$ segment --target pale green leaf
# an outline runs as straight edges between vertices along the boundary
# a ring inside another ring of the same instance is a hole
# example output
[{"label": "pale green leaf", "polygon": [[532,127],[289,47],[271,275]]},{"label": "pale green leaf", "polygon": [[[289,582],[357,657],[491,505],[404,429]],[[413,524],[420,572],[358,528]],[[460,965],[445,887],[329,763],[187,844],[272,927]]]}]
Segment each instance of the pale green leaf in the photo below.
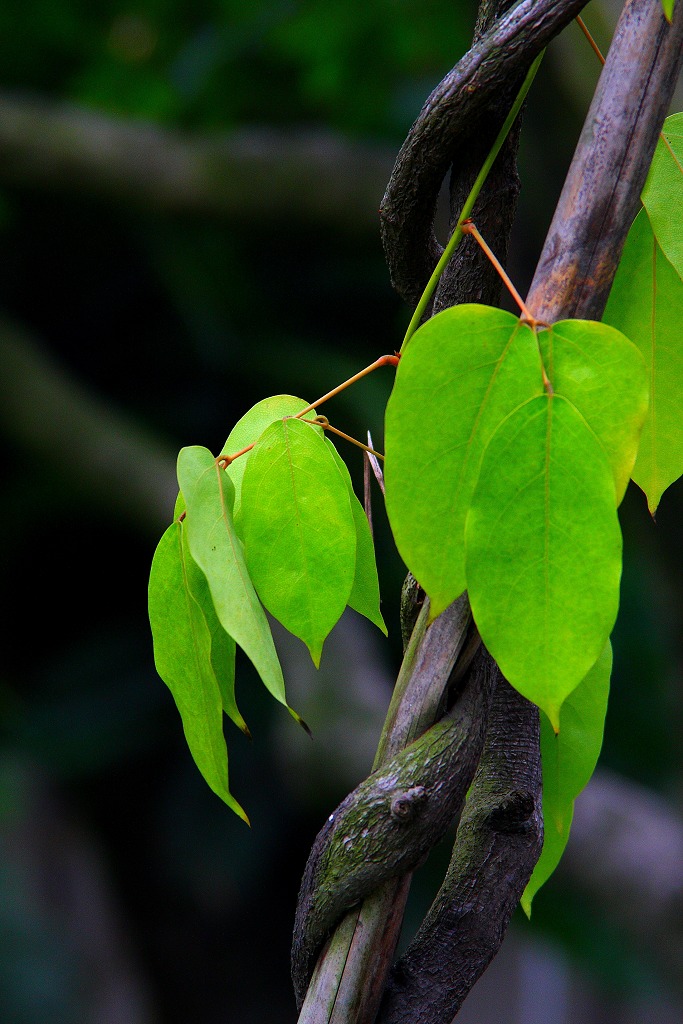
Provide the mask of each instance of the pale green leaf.
[{"label": "pale green leaf", "polygon": [[649,409],[642,432],[638,456],[631,476],[646,494],[650,511],[653,515],[666,488],[683,474],[683,346],[681,342],[681,325],[683,321],[683,282],[657,245],[646,212],[641,210],[630,230],[604,316],[605,321],[622,331],[639,347],[648,369],[650,393]]},{"label": "pale green leaf", "polygon": [[679,275],[683,279],[683,113],[675,113],[665,120],[641,197],[648,214],[654,234],[662,251]]},{"label": "pale green leaf", "polygon": [[247,654],[269,691],[286,706],[284,681],[266,616],[257,596],[246,566],[242,545],[235,531],[232,516],[234,488],[225,471],[218,467],[212,454],[205,447],[182,448],[178,458],[178,480],[187,508],[186,526],[190,551],[207,580],[216,614],[223,628]]},{"label": "pale green leaf", "polygon": [[544,843],[542,852],[521,899],[522,906],[529,917],[534,896],[555,870],[564,851],[569,835],[575,800],[590,779],[596,766],[602,745],[612,663],[612,650],[609,641],[599,659],[579,685],[567,698],[562,707],[560,718],[560,732],[556,734],[548,718],[541,712],[541,749],[543,780]]},{"label": "pale green leaf", "polygon": [[329,447],[341,474],[347,485],[356,531],[356,560],[354,580],[348,603],[350,607],[373,622],[386,636],[388,631],[380,610],[380,593],[375,554],[374,543],[367,517],[363,508],[354,492],[351,477],[346,464],[331,441],[326,438],[326,443]]},{"label": "pale green leaf", "polygon": [[324,439],[306,423],[295,418],[275,421],[263,433],[252,451],[243,476],[241,520],[247,564],[258,593],[265,606],[287,629],[306,643],[314,662],[318,666],[324,640],[341,615],[349,598],[354,578],[356,557],[356,532],[347,486]]},{"label": "pale green leaf", "polygon": [[229,791],[227,750],[223,733],[223,706],[219,686],[211,662],[211,635],[202,608],[193,595],[201,585],[201,573],[189,555],[184,540],[184,525],[175,521],[165,532],[155,552],[149,580],[149,614],[153,637],[155,662],[158,673],[171,691],[180,714],[187,743],[194,760],[209,786],[233,810],[248,823],[246,814]]},{"label": "pale green leaf", "polygon": [[623,498],[635,462],[641,432],[647,411],[649,394],[649,375],[643,358],[637,347],[619,331],[605,324],[592,321],[570,320],[557,323],[538,336],[545,367],[555,392],[568,399],[581,414],[600,442],[613,469],[618,505]]},{"label": "pale green leaf", "polygon": [[[285,417],[294,416],[309,404],[303,400],[289,395],[277,395],[261,400],[244,414],[231,431],[221,451],[220,455],[233,455],[257,441],[261,435],[270,424]],[[241,510],[241,489],[244,472],[251,453],[249,452],[232,462],[227,470],[235,489],[235,500],[233,512],[234,521],[238,522]],[[311,411],[309,418],[315,418],[315,411]],[[322,430],[317,428],[321,434]]]},{"label": "pale green leaf", "polygon": [[616,509],[613,474],[601,446],[576,409],[561,396],[542,395],[516,410],[499,428],[487,448],[466,524],[466,565],[468,589],[474,618],[483,640],[511,684],[546,713],[557,729],[561,705],[597,660],[614,625],[618,608],[622,541]]},{"label": "pale green leaf", "polygon": [[387,510],[398,549],[407,566],[430,597],[432,618],[441,612],[465,589],[464,552],[464,525],[484,449],[497,426],[519,404],[543,389],[539,352],[533,332],[509,312],[484,306],[467,304],[447,309],[425,323],[413,336],[401,359],[386,413],[385,452],[385,477]]}]

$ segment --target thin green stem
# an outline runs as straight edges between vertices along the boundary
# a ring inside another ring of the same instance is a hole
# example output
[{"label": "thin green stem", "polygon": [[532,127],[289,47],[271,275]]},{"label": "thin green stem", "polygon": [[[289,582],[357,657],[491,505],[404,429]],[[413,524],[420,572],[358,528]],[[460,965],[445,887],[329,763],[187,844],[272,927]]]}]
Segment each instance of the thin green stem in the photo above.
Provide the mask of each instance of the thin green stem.
[{"label": "thin green stem", "polygon": [[469,218],[479,194],[504,143],[517,117],[533,81],[545,51],[542,51],[536,58],[530,68],[508,115],[504,122],[464,204],[454,230],[426,286],[409,323],[401,348],[402,352],[418,326],[443,272],[463,236],[462,225]]}]

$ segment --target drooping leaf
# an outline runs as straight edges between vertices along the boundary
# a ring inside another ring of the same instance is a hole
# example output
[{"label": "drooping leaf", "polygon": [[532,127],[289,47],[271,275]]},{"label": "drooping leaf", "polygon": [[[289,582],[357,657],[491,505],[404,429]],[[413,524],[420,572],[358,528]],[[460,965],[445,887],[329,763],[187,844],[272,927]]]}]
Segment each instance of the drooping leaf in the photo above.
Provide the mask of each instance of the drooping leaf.
[{"label": "drooping leaf", "polygon": [[662,6],[664,14],[668,22],[671,23],[672,19],[675,0],[662,0]]},{"label": "drooping leaf", "polygon": [[447,309],[425,323],[414,335],[401,358],[386,414],[385,475],[387,510],[397,546],[404,561],[430,597],[432,617],[436,616],[465,589],[464,552],[464,524],[485,447],[498,425],[517,405],[542,391],[541,363],[533,331],[508,312],[484,306],[466,304]]},{"label": "drooping leaf", "polygon": [[590,779],[597,763],[602,745],[612,663],[612,650],[609,641],[599,659],[576,689],[567,698],[560,713],[560,732],[556,734],[548,718],[541,712],[541,749],[543,780],[544,843],[542,852],[521,899],[522,906],[529,917],[534,896],[555,870],[564,851],[569,835],[575,800]]},{"label": "drooping leaf", "polygon": [[246,814],[229,791],[227,750],[223,733],[223,706],[220,689],[211,662],[211,634],[201,606],[194,597],[201,573],[191,558],[184,542],[184,525],[175,521],[164,533],[155,552],[149,582],[149,614],[153,637],[155,663],[160,676],[170,689],[180,713],[187,743],[194,760],[209,786],[233,810],[248,823]]},{"label": "drooping leaf", "polygon": [[221,696],[224,711],[245,735],[250,736],[250,732],[237,706],[235,696],[235,670],[236,648],[234,639],[227,634],[218,620],[206,579],[192,559],[187,542],[187,531],[185,531],[183,545],[186,564],[194,569],[187,573],[188,586],[193,597],[202,611],[211,638],[210,658],[211,664]]},{"label": "drooping leaf", "polygon": [[680,277],[683,278],[683,113],[675,113],[665,120],[641,197],[648,214],[654,234],[661,249]]},{"label": "drooping leaf", "polygon": [[637,347],[619,331],[604,324],[591,321],[570,320],[557,323],[549,329],[539,333],[539,342],[546,370],[556,393],[568,399],[582,415],[603,447],[613,469],[618,505],[624,496],[636,458],[640,436],[647,410],[649,394],[649,378],[646,365]]},{"label": "drooping leaf", "polygon": [[232,516],[234,488],[226,472],[218,467],[212,454],[205,448],[195,446],[181,449],[178,459],[178,480],[187,508],[186,526],[190,552],[206,578],[215,610],[222,627],[247,654],[269,691],[286,706],[284,682],[267,619],[257,596],[246,566],[242,545],[235,531]]},{"label": "drooping leaf", "polygon": [[356,532],[356,559],[354,580],[348,603],[350,607],[373,622],[386,636],[388,632],[380,610],[380,594],[373,538],[367,517],[363,508],[355,494],[349,470],[332,442],[326,437],[325,442],[329,446],[339,470],[346,483],[349,494]]},{"label": "drooping leaf", "polygon": [[324,640],[341,615],[349,598],[354,578],[356,558],[356,531],[347,486],[324,439],[307,424],[295,418],[275,421],[264,431],[251,454],[243,476],[241,518],[247,564],[258,593],[265,606],[287,629],[306,643],[314,662],[318,666]]},{"label": "drooping leaf", "polygon": [[665,257],[655,239],[646,212],[641,210],[630,230],[604,316],[605,321],[622,331],[638,346],[645,360],[649,375],[650,401],[632,477],[646,494],[650,511],[653,515],[666,488],[683,474],[683,347],[680,342],[683,319],[683,280]]},{"label": "drooping leaf", "polygon": [[503,422],[487,447],[466,524],[466,561],[467,583],[474,618],[484,642],[513,686],[544,710],[557,729],[560,707],[598,658],[614,625],[618,608],[622,539],[616,512],[613,474],[602,448],[577,410],[563,397],[545,395],[530,400]]},{"label": "drooping leaf", "polygon": [[[303,400],[289,395],[278,395],[261,400],[244,414],[231,431],[221,451],[221,455],[233,455],[256,441],[271,423],[288,416],[294,416],[309,404]],[[238,522],[241,509],[241,489],[244,472],[251,453],[247,453],[231,463],[227,470],[235,489],[235,502],[233,512],[234,521]],[[312,411],[309,418],[314,418],[316,412]]]}]

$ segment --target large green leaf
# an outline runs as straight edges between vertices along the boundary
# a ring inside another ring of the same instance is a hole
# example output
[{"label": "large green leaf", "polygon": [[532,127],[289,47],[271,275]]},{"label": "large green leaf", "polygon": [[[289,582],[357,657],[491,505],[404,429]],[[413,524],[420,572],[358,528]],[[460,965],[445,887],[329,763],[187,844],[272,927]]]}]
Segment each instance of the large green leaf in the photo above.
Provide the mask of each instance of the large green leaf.
[{"label": "large green leaf", "polygon": [[185,528],[180,522],[174,522],[163,535],[156,550],[151,569],[149,585],[149,614],[153,637],[155,663],[160,676],[170,689],[179,711],[189,749],[199,769],[212,790],[247,823],[246,814],[229,791],[227,751],[223,731],[223,704],[219,684],[212,665],[212,638],[202,607],[194,595],[203,585],[200,571],[190,556],[184,541]]},{"label": "large green leaf", "polygon": [[681,325],[683,321],[683,280],[665,257],[655,239],[646,212],[641,210],[630,230],[604,316],[605,321],[622,331],[638,346],[645,360],[649,375],[650,397],[649,407],[632,476],[647,496],[650,511],[653,515],[666,488],[683,474],[683,346],[681,342]]},{"label": "large green leaf", "polygon": [[347,485],[356,532],[356,559],[354,581],[348,601],[349,606],[379,627],[386,636],[388,631],[380,610],[380,594],[373,538],[367,517],[363,508],[355,494],[350,474],[346,465],[332,442],[326,437],[326,442],[333,455],[336,464]]},{"label": "large green leaf", "polygon": [[[261,400],[244,414],[231,431],[221,451],[221,455],[233,455],[249,445],[256,442],[270,424],[285,417],[294,416],[309,404],[303,400],[289,395],[277,395]],[[239,519],[241,508],[241,489],[244,472],[251,453],[247,453],[231,463],[227,470],[235,489],[235,500],[233,513],[235,522]],[[309,418],[313,418],[316,412],[312,411]]]},{"label": "large green leaf", "polygon": [[619,331],[604,324],[592,321],[571,320],[559,322],[538,336],[545,367],[555,392],[568,399],[582,415],[599,440],[613,469],[618,505],[622,500],[634,466],[642,427],[647,412],[649,393],[649,375],[643,358],[637,347]]},{"label": "large green leaf", "polygon": [[347,486],[324,439],[309,425],[296,418],[275,421],[263,433],[252,451],[243,476],[241,520],[247,564],[258,593],[265,606],[287,629],[306,643],[315,664],[319,664],[324,639],[342,614],[350,595],[354,579],[356,559],[356,531]]},{"label": "large green leaf", "polygon": [[232,516],[234,488],[225,471],[218,467],[213,456],[207,449],[196,446],[181,449],[178,459],[178,480],[187,508],[186,526],[191,554],[206,577],[217,616],[223,628],[247,654],[269,691],[286,706],[284,682],[267,619],[257,596],[248,572],[241,543],[235,531]]},{"label": "large green leaf", "polygon": [[510,683],[547,713],[554,727],[558,729],[560,706],[597,660],[614,625],[618,608],[622,541],[615,505],[614,477],[604,451],[578,411],[562,396],[542,395],[517,408],[499,428],[487,448],[466,524],[466,565],[468,589],[474,618],[484,641]]},{"label": "large green leaf", "polygon": [[522,402],[543,390],[539,350],[532,330],[506,311],[470,304],[449,308],[428,321],[414,334],[401,359],[386,414],[386,451],[385,474],[387,510],[398,549],[406,564],[430,597],[432,618],[436,616],[465,589],[464,552],[464,524],[485,447],[500,422]]},{"label": "large green leaf", "polygon": [[675,113],[665,120],[641,197],[648,214],[655,237],[665,256],[683,279],[683,113]]},{"label": "large green leaf", "polygon": [[597,763],[602,745],[612,663],[612,650],[609,641],[599,659],[576,689],[568,696],[562,707],[560,718],[560,732],[556,734],[548,718],[541,712],[541,749],[543,780],[544,843],[542,852],[521,899],[522,908],[530,917],[532,900],[537,892],[553,873],[561,858],[568,840],[575,800],[590,779]]}]

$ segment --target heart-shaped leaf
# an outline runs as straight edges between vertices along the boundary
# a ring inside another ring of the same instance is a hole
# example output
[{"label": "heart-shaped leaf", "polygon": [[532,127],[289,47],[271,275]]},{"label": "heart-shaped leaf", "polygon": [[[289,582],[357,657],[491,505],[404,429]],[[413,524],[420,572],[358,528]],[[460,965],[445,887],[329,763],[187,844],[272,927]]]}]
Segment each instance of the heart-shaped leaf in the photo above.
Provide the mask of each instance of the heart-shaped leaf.
[{"label": "heart-shaped leaf", "polygon": [[386,451],[385,474],[387,510],[399,552],[408,567],[429,596],[433,619],[465,589],[464,548],[465,518],[477,480],[483,451],[498,425],[514,409],[534,394],[541,394],[543,385],[539,352],[533,331],[510,313],[490,307],[466,304],[447,309],[424,324],[414,335],[401,358],[386,414]]},{"label": "heart-shaped leaf", "polygon": [[683,474],[683,347],[680,340],[683,317],[683,280],[665,257],[654,236],[646,212],[641,210],[631,227],[603,319],[627,335],[641,351],[648,370],[650,394],[649,410],[643,428],[636,462],[631,475],[646,494],[650,511],[653,515],[666,488]]},{"label": "heart-shaped leaf", "polygon": [[341,615],[348,601],[354,580],[356,560],[356,531],[347,486],[324,439],[308,424],[296,418],[275,421],[263,433],[252,451],[243,476],[241,521],[247,564],[258,593],[265,606],[287,629],[305,642],[317,667],[319,663],[324,640]]},{"label": "heart-shaped leaf", "polygon": [[466,524],[466,566],[468,590],[475,621],[485,644],[512,685],[547,713],[555,729],[559,728],[559,708],[597,660],[614,625],[618,608],[622,540],[616,511],[613,473],[603,450],[580,413],[562,396],[544,395],[531,400],[507,417],[487,447]]}]

